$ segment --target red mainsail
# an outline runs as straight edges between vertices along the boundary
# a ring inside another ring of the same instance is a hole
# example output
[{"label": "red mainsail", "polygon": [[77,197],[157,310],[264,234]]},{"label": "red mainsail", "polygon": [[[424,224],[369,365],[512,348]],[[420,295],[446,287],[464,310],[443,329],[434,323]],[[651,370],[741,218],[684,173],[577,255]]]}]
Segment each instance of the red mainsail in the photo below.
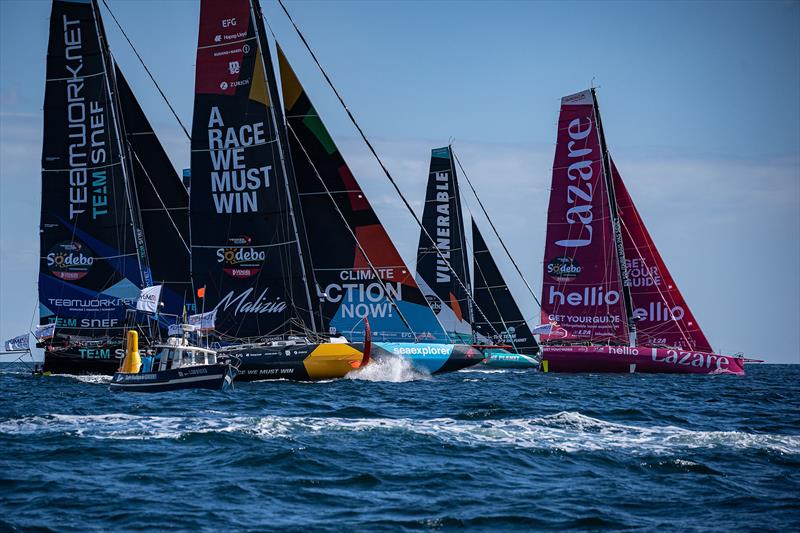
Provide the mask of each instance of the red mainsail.
[{"label": "red mainsail", "polygon": [[599,128],[591,90],[562,98],[548,215],[544,263],[542,306],[544,322],[555,321],[560,325],[551,335],[542,335],[543,341],[580,340],[602,343],[628,343],[628,330],[620,271],[611,218],[609,199],[604,172]]},{"label": "red mainsail", "polygon": [[654,244],[626,188],[616,167],[612,160],[611,168],[624,248],[633,308],[632,312],[637,321],[637,346],[670,346],[693,351],[714,352],[691,312]]}]

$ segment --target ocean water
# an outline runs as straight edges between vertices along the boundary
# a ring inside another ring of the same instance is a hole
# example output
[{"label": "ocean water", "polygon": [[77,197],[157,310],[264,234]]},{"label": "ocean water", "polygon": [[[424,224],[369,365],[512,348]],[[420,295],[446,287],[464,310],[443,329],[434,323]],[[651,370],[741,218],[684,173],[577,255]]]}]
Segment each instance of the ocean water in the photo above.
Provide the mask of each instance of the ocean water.
[{"label": "ocean water", "polygon": [[389,362],[346,379],[320,383],[271,382],[239,384],[233,393],[194,391],[143,395],[108,392],[106,377],[34,377],[5,368],[0,374],[0,529],[113,530],[164,528],[216,531],[220,529],[317,531],[418,529],[449,530],[561,529],[768,530],[797,531],[800,526],[800,366],[749,366],[747,376],[562,375],[510,370],[469,370],[430,378],[399,362]]}]

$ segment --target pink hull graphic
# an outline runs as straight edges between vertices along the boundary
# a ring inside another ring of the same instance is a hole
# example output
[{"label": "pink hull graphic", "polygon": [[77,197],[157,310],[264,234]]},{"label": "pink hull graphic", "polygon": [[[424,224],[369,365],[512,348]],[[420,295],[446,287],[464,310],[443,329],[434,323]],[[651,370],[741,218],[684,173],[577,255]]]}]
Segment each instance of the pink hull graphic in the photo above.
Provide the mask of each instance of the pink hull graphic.
[{"label": "pink hull graphic", "polygon": [[703,374],[727,374],[744,375],[744,358],[700,352],[695,352],[661,348],[614,346],[544,346],[542,356],[542,370],[548,372],[573,373],[589,372],[594,373],[680,373]]}]

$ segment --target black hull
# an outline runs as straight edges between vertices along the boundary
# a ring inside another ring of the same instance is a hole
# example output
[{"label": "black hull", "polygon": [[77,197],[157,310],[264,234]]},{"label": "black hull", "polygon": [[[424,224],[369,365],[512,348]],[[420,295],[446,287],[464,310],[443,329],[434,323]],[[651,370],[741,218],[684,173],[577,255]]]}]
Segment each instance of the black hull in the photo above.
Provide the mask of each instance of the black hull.
[{"label": "black hull", "polygon": [[221,365],[203,365],[156,372],[132,374],[118,372],[114,374],[108,389],[117,392],[121,391],[132,392],[160,392],[189,389],[199,389],[224,390],[233,386],[233,380],[236,376],[237,372],[236,368],[229,364]]},{"label": "black hull", "polygon": [[91,374],[112,375],[117,371],[124,356],[124,349],[122,343],[105,345],[99,347],[71,347],[61,350],[45,349],[44,364],[43,371],[56,374],[84,375]]},{"label": "black hull", "polygon": [[262,347],[247,349],[233,350],[219,353],[219,357],[231,356],[235,357],[241,361],[237,381],[244,382],[267,380],[276,380],[283,379],[297,381],[307,381],[311,379],[304,365],[304,361],[313,350],[313,345],[291,348],[289,355],[285,353],[287,349],[281,348]]},{"label": "black hull", "polygon": [[313,381],[342,378],[362,362],[362,347],[354,344],[300,344],[285,346],[259,346],[219,352],[218,356],[222,361],[228,355],[240,360],[238,381],[284,380],[301,381]]}]

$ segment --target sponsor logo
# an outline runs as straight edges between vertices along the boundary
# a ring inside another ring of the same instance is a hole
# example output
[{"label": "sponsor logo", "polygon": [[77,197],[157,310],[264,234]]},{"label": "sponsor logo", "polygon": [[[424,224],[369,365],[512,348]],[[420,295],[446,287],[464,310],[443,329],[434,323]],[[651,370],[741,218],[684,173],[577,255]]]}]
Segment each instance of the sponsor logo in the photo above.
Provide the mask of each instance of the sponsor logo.
[{"label": "sponsor logo", "polygon": [[79,242],[74,242],[64,241],[56,245],[51,249],[46,258],[48,267],[53,275],[58,278],[67,281],[76,281],[81,279],[87,275],[93,264],[94,259],[90,252]]},{"label": "sponsor logo", "polygon": [[604,291],[602,287],[587,287],[582,291],[576,291],[567,293],[558,291],[553,287],[549,286],[548,303],[551,305],[590,306],[595,306],[616,305],[620,300],[620,295],[619,291]]},{"label": "sponsor logo", "polygon": [[252,239],[247,235],[243,236],[233,237],[228,239],[228,246],[216,250],[217,263],[223,263],[223,270],[228,276],[239,279],[244,279],[249,278],[257,274],[261,269],[266,258],[265,252],[251,247]]},{"label": "sponsor logo", "polygon": [[582,267],[574,259],[567,257],[556,257],[549,262],[547,266],[547,273],[554,279],[558,281],[569,281],[577,277],[581,273]]},{"label": "sponsor logo", "polygon": [[109,189],[107,185],[107,170],[103,167],[108,161],[109,156],[106,145],[105,112],[101,100],[91,100],[92,90],[85,88],[82,32],[79,19],[72,20],[63,15],[64,68],[66,99],[67,146],[69,178],[68,183],[69,219],[73,220],[79,215],[87,211],[91,213],[92,219],[98,219],[109,214]]},{"label": "sponsor logo", "polygon": [[232,315],[245,314],[271,314],[284,312],[287,308],[287,304],[278,297],[274,300],[268,300],[267,295],[268,289],[264,289],[260,295],[254,299],[250,298],[255,294],[253,288],[249,288],[237,296],[234,291],[231,291],[220,300],[215,309],[225,312],[232,308]]},{"label": "sponsor logo", "polygon": [[713,354],[700,353],[671,350],[658,350],[654,349],[652,352],[652,360],[655,362],[679,365],[696,367],[709,369],[713,367],[719,371],[727,370],[730,362],[727,357]]},{"label": "sponsor logo", "polygon": [[228,65],[229,73],[232,75],[238,74],[240,71],[240,62],[238,61],[230,61]]},{"label": "sponsor logo", "polygon": [[442,309],[442,305],[441,301],[437,296],[433,295],[426,295],[425,297],[429,304],[431,308],[436,314],[440,313]]},{"label": "sponsor logo", "polygon": [[392,354],[403,356],[406,355],[418,356],[433,355],[449,355],[451,350],[449,346],[425,346],[423,347],[392,347]]},{"label": "sponsor logo", "polygon": [[591,147],[584,147],[588,144],[585,140],[593,129],[592,117],[587,117],[583,123],[580,118],[576,118],[571,121],[567,129],[570,140],[567,144],[568,150],[567,156],[571,162],[567,168],[566,175],[569,183],[566,189],[566,203],[572,206],[565,213],[566,223],[572,226],[578,224],[578,228],[570,228],[568,232],[570,236],[575,236],[579,238],[569,238],[556,241],[555,245],[566,248],[577,248],[592,244],[593,229],[592,225],[593,215],[594,170],[591,165],[596,158]]},{"label": "sponsor logo", "polygon": [[226,81],[222,81],[220,84],[220,88],[221,90],[225,90],[228,88],[228,84]]}]

